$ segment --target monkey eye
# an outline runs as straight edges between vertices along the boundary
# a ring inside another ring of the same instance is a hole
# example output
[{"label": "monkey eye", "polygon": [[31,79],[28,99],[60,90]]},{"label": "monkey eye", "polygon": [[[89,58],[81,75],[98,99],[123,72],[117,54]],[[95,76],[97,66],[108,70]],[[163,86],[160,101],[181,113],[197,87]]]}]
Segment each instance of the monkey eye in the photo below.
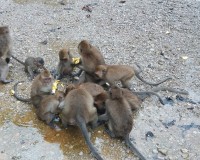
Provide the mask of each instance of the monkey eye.
[{"label": "monkey eye", "polygon": [[80,52],[82,52],[82,49],[80,49]]}]

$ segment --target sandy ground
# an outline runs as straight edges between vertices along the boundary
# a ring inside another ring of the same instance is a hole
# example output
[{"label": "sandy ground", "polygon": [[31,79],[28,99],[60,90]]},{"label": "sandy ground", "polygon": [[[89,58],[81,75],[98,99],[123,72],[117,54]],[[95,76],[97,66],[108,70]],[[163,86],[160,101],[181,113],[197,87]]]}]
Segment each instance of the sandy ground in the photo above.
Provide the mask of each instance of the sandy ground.
[{"label": "sandy ground", "polygon": [[[176,100],[176,94],[164,92],[159,93],[164,97],[169,97],[175,102],[171,105],[161,105],[155,96],[146,99],[134,120],[134,125],[131,135],[133,142],[148,160],[179,160],[183,159],[194,160],[200,159],[200,110],[199,112],[200,91],[200,1],[196,0],[172,0],[168,1],[156,0],[128,0],[123,3],[114,0],[106,1],[89,0],[91,1],[65,0],[61,1],[55,0],[0,0],[0,25],[9,25],[12,34],[13,46],[13,54],[23,60],[28,56],[42,56],[48,69],[55,69],[58,61],[57,52],[64,47],[69,47],[72,53],[77,57],[77,45],[82,39],[86,39],[99,48],[105,57],[106,63],[111,64],[127,64],[132,65],[136,62],[142,67],[143,71],[142,76],[149,81],[157,81],[171,75],[173,79],[161,85],[176,88],[184,89],[189,92],[189,96],[183,96],[197,103]],[[27,104],[17,101],[11,96],[10,91],[13,87],[14,83],[20,80],[24,80],[25,82],[20,91],[22,95],[28,97],[31,83],[24,72],[23,66],[18,63],[14,60],[11,60],[10,72],[9,77],[15,81],[6,85],[0,85],[0,159],[5,160],[48,160],[93,159],[86,146],[83,138],[78,128],[70,128],[57,132],[51,129],[42,122],[37,119],[32,105]],[[92,140],[104,159],[115,160],[122,160],[137,159],[125,146],[123,141],[109,138],[102,127],[90,132]],[[146,90],[152,88],[135,78],[132,83],[135,90]],[[92,12],[82,10],[82,7],[89,4]],[[152,137],[146,137],[146,133],[153,133]],[[47,41],[46,45],[40,42]]]}]

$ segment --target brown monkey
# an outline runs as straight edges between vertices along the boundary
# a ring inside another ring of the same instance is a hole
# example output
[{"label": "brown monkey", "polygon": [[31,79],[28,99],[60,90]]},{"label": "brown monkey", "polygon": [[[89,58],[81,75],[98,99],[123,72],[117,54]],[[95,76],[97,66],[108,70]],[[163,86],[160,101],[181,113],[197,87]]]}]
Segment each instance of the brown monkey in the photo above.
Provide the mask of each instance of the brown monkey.
[{"label": "brown monkey", "polygon": [[132,129],[133,125],[133,118],[131,108],[129,104],[123,95],[123,90],[115,86],[116,87],[112,87],[110,91],[110,98],[106,100],[106,113],[98,118],[100,121],[103,116],[103,118],[108,120],[108,129],[106,130],[111,137],[122,137],[125,141],[126,145],[130,148],[133,153],[137,153],[136,154],[141,160],[145,160],[145,158],[130,141],[129,135]]},{"label": "brown monkey", "polygon": [[57,79],[60,79],[67,75],[71,75],[73,70],[73,65],[72,58],[73,58],[68,49],[61,49],[59,52],[59,63],[57,69]]},{"label": "brown monkey", "polygon": [[44,69],[44,71],[37,75],[33,81],[31,86],[31,90],[30,97],[32,98],[26,99],[18,96],[17,89],[17,85],[21,82],[17,82],[14,86],[14,97],[19,100],[24,102],[28,102],[33,104],[37,108],[41,100],[43,95],[47,95],[51,94],[52,86],[54,80],[52,76],[48,70],[46,69]]},{"label": "brown monkey", "polygon": [[37,108],[36,112],[39,119],[45,121],[46,124],[53,128],[57,129],[59,128],[58,126],[54,124],[54,119],[57,118],[58,115],[61,111],[60,107],[59,107],[62,101],[64,101],[64,96],[65,98],[64,92],[60,91],[56,91],[54,95],[44,95],[42,98],[38,108]]},{"label": "brown monkey", "polygon": [[8,64],[10,62],[11,52],[11,39],[9,30],[8,26],[1,26],[0,29],[0,57],[6,57],[6,59],[5,59]]},{"label": "brown monkey", "polygon": [[95,82],[97,81],[97,77],[93,77],[95,76],[94,73],[95,69],[98,65],[105,64],[105,61],[102,54],[101,53],[97,48],[91,45],[88,41],[84,40],[83,40],[79,43],[78,48],[78,52],[81,56],[81,59],[82,67],[78,67],[81,69],[85,71],[87,73],[83,76],[85,76],[82,81],[90,81]]},{"label": "brown monkey", "polygon": [[0,82],[4,83],[4,84],[12,82],[14,80],[8,80],[6,79],[9,71],[9,67],[6,61],[4,60],[0,57]]},{"label": "brown monkey", "polygon": [[31,57],[29,57],[25,59],[25,62],[23,62],[17,58],[12,55],[12,59],[13,58],[20,63],[25,66],[25,72],[29,74],[30,74],[30,79],[32,80],[34,78],[34,74],[37,73],[39,73],[39,69],[44,67],[44,59],[40,57],[35,57],[37,58]]},{"label": "brown monkey", "polygon": [[142,78],[139,74],[141,72],[139,72],[133,67],[126,65],[100,65],[96,67],[95,74],[100,78],[106,81],[112,86],[114,85],[115,81],[120,81],[122,83],[123,87],[129,88],[130,90],[130,81],[131,79],[134,75],[143,82],[147,84],[155,86],[160,84],[172,78],[170,77],[164,79],[159,82],[155,83],[148,82],[143,79]]},{"label": "brown monkey", "polygon": [[91,82],[85,82],[87,83],[83,83],[79,85],[79,88],[83,88],[85,89],[93,96],[94,100],[94,104],[97,109],[98,112],[101,113],[105,111],[105,104],[104,104],[106,100],[108,97],[107,93],[102,86],[99,85]]},{"label": "brown monkey", "polygon": [[90,93],[88,93],[85,89],[81,88],[73,89],[73,86],[70,91],[68,89],[68,93],[65,98],[63,108],[61,114],[61,120],[64,127],[67,127],[67,125],[78,125],[81,130],[87,144],[90,150],[96,159],[100,160],[104,160],[103,159],[96,150],[96,149],[91,142],[90,137],[89,139],[88,131],[86,125],[87,124],[89,123],[93,126],[91,127],[96,127],[98,118],[96,109],[94,106],[94,100]]}]

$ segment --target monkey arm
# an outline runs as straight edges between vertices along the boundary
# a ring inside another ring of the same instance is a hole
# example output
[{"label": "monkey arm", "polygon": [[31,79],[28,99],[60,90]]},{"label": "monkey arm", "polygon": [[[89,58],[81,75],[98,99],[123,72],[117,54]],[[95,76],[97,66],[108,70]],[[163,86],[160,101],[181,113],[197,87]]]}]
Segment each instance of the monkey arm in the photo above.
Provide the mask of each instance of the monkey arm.
[{"label": "monkey arm", "polygon": [[34,74],[32,69],[30,65],[29,67],[28,65],[27,70],[30,75],[30,76],[31,81],[34,77]]}]

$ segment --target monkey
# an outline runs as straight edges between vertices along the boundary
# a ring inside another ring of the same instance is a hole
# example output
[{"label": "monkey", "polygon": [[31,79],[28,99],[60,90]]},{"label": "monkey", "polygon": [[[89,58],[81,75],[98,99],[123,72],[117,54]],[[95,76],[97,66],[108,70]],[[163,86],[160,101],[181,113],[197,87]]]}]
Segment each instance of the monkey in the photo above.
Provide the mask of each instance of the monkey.
[{"label": "monkey", "polygon": [[103,120],[108,120],[106,132],[113,138],[116,137],[122,137],[125,141],[126,145],[130,148],[133,153],[137,153],[136,154],[141,160],[145,160],[145,158],[131,142],[129,136],[133,126],[133,118],[131,108],[128,102],[124,96],[123,94],[123,90],[120,88],[116,86],[112,86],[110,90],[110,98],[106,100],[106,112],[104,115],[100,116],[99,115],[99,120],[105,119]]},{"label": "monkey", "polygon": [[11,54],[12,56],[11,49],[11,38],[9,28],[8,26],[0,26],[0,57],[6,57],[5,60],[8,64],[10,62]]},{"label": "monkey", "polygon": [[71,89],[67,90],[67,94],[68,93],[66,96],[63,104],[63,108],[61,114],[61,121],[64,127],[67,127],[67,125],[78,125],[85,139],[86,143],[88,146],[94,157],[99,160],[103,160],[103,159],[99,154],[96,149],[91,142],[90,137],[89,139],[88,131],[86,125],[88,124],[92,125],[93,128],[96,127],[98,119],[97,113],[97,109],[94,106],[94,100],[91,94],[85,89],[81,88],[77,88],[69,87]]},{"label": "monkey", "polygon": [[20,63],[25,66],[25,72],[29,74],[30,76],[31,81],[34,77],[34,74],[37,73],[39,73],[39,69],[44,67],[44,59],[40,57],[27,57],[25,60],[25,62],[23,62],[14,56],[12,54],[12,58],[13,58]]},{"label": "monkey", "polygon": [[0,57],[0,82],[3,82],[1,83],[6,84],[11,82],[14,80],[8,80],[6,79],[9,71],[9,67],[7,62],[3,59]]},{"label": "monkey", "polygon": [[73,70],[73,65],[72,58],[73,58],[71,54],[69,49],[64,49],[66,48],[62,49],[59,52],[59,63],[57,69],[57,79],[61,79],[65,76],[67,75],[71,75]]},{"label": "monkey", "polygon": [[97,82],[99,80],[97,76],[96,78],[94,74],[95,68],[99,65],[104,65],[105,63],[105,62],[104,58],[102,54],[96,47],[92,45],[86,40],[82,40],[78,45],[78,53],[80,54],[81,58],[81,62],[82,66],[79,66],[79,68],[86,72],[84,76],[83,74],[84,77],[80,83],[82,82],[86,82],[88,81],[93,82]]},{"label": "monkey", "polygon": [[52,90],[52,86],[54,79],[48,70],[44,68],[44,71],[43,71],[39,74],[36,76],[31,85],[31,89],[30,96],[31,98],[26,99],[19,96],[18,97],[17,86],[20,82],[17,82],[14,86],[14,97],[18,100],[25,102],[32,103],[37,109],[43,95],[50,95]]},{"label": "monkey", "polygon": [[39,119],[43,121],[52,128],[54,129],[58,129],[60,128],[56,125],[54,123],[55,117],[56,119],[58,115],[61,111],[60,107],[59,106],[64,99],[65,95],[64,92],[60,91],[56,91],[54,95],[44,95],[41,99],[39,105],[39,106],[36,111],[36,113]]},{"label": "monkey", "polygon": [[97,112],[100,113],[100,114],[105,112],[105,104],[104,104],[107,98],[108,98],[108,94],[107,93],[102,86],[99,85],[91,82],[85,82],[87,83],[83,83],[79,85],[79,88],[83,88],[85,89],[93,96],[94,100],[94,104],[97,109]]},{"label": "monkey", "polygon": [[163,80],[160,81],[156,83],[153,83],[145,81],[139,74],[141,72],[139,72],[133,67],[126,65],[99,65],[96,67],[95,74],[95,75],[109,83],[112,87],[114,85],[115,81],[120,81],[122,83],[123,87],[130,89],[130,81],[131,79],[134,75],[143,82],[147,84],[155,86],[160,84],[170,79],[173,79],[170,77],[168,77]]}]

